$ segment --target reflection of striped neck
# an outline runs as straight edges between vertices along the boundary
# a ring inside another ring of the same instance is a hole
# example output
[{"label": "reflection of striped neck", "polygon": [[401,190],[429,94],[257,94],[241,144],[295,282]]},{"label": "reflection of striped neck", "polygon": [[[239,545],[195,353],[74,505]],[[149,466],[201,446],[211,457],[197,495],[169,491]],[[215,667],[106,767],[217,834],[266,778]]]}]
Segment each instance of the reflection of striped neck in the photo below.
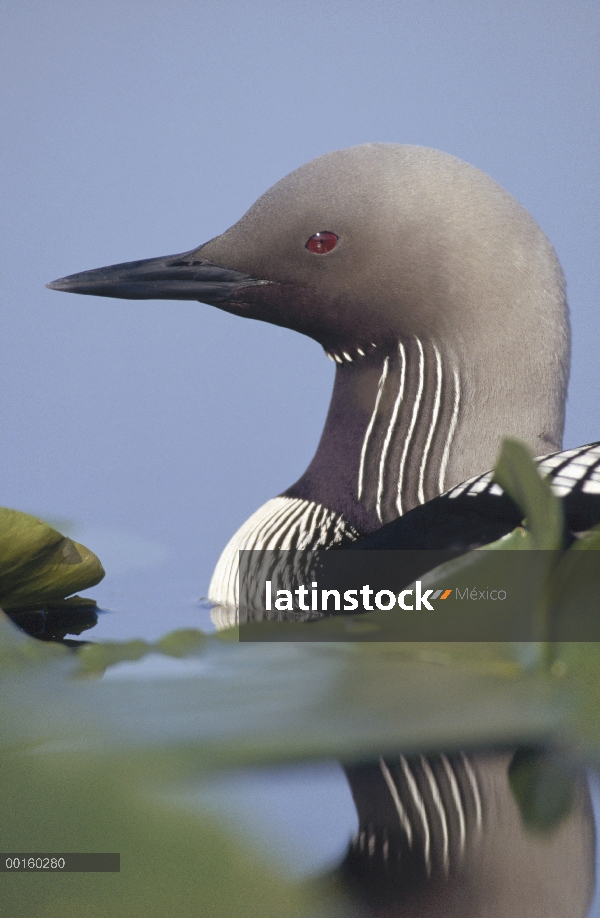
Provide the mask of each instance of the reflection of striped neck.
[{"label": "reflection of striped neck", "polygon": [[322,503],[340,514],[361,532],[374,529],[441,493],[447,485],[446,474],[461,403],[461,383],[456,361],[449,350],[410,335],[400,340],[384,354],[378,348],[338,368],[330,410],[317,453],[304,476],[284,494]]},{"label": "reflection of striped neck", "polygon": [[350,767],[347,771],[359,816],[359,830],[350,848],[349,857],[355,868],[362,873],[361,864],[370,871],[376,864],[393,874],[406,876],[407,872],[422,872],[428,877],[438,874],[447,877],[458,870],[473,846],[479,840],[483,826],[483,805],[480,786],[473,763],[462,753],[450,756],[441,754],[427,758],[422,755],[379,759],[379,767],[370,764]]}]

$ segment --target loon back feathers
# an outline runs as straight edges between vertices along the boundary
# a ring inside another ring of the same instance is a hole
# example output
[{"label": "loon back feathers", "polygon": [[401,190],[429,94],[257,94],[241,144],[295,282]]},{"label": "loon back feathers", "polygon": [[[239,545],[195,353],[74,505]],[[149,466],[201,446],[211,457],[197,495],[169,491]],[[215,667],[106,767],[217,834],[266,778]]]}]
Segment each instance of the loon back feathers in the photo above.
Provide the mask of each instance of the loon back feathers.
[{"label": "loon back feathers", "polygon": [[[486,545],[508,533],[521,524],[523,513],[494,480],[492,470],[466,481],[375,531],[352,542],[347,548],[359,550],[469,550]],[[600,441],[588,445],[557,452],[536,460],[540,473],[548,477],[553,493],[561,500],[567,535],[571,538],[600,524]]]}]

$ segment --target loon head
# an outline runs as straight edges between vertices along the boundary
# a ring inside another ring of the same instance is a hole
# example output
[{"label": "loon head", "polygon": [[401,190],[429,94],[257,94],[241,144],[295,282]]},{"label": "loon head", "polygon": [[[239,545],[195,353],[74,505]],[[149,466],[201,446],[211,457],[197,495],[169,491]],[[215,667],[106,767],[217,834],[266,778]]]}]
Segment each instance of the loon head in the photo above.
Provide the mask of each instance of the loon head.
[{"label": "loon head", "polygon": [[552,247],[532,218],[511,195],[479,170],[447,154],[421,147],[390,144],[367,144],[323,155],[291,173],[271,188],[225,233],[186,253],[107,267],[74,275],[49,284],[52,289],[123,298],[196,299],[229,312],[287,327],[314,338],[338,365],[332,405],[315,460],[289,495],[320,501],[346,517],[361,531],[369,530],[493,464],[501,439],[509,434],[527,442],[537,455],[561,447],[569,356],[569,331],[563,277]]}]

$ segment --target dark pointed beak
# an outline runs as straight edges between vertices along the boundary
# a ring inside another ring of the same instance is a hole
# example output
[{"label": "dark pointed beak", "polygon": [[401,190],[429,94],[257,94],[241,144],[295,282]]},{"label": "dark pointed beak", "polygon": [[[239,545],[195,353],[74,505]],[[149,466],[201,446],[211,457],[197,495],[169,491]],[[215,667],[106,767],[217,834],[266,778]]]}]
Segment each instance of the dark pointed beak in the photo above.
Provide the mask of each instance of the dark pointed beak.
[{"label": "dark pointed beak", "polygon": [[218,266],[200,258],[193,252],[119,264],[79,273],[53,281],[46,286],[50,289],[76,293],[130,299],[156,299],[195,300],[218,306],[236,298],[235,294],[243,288],[266,284],[270,281],[255,278],[246,274]]}]

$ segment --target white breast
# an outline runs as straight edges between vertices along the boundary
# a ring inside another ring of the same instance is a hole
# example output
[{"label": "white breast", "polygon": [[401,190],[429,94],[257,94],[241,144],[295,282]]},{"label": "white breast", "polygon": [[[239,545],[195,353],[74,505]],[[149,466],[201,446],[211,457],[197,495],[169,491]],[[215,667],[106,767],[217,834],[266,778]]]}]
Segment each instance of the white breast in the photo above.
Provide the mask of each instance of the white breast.
[{"label": "white breast", "polygon": [[218,605],[211,616],[217,628],[229,627],[237,622],[237,609],[239,597],[238,571],[239,567],[239,551],[244,550],[278,551],[324,549],[357,538],[359,534],[342,516],[317,503],[296,498],[276,497],[263,505],[244,523],[231,539],[221,554],[209,585],[209,599]]}]

